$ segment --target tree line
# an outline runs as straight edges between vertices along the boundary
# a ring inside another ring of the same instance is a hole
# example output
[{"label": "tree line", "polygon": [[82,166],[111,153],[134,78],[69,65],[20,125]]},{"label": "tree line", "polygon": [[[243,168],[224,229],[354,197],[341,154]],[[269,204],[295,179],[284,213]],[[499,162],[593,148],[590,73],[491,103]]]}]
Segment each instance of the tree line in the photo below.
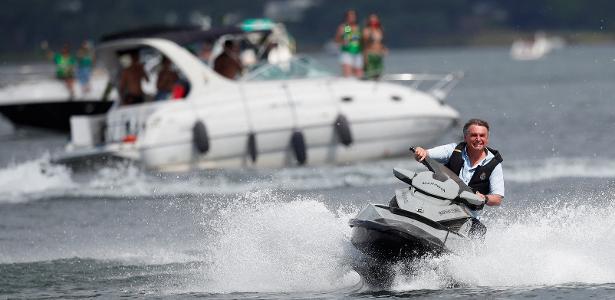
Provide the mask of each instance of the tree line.
[{"label": "tree line", "polygon": [[[284,21],[301,49],[316,49],[332,38],[336,27],[342,21],[343,13],[350,8],[357,10],[360,20],[372,12],[379,14],[386,32],[387,44],[391,47],[401,47],[431,45],[463,45],[473,35],[488,31],[532,32],[536,30],[600,32],[604,34],[612,34],[615,20],[615,1],[599,0],[432,0],[388,0],[384,1],[368,0],[312,0],[302,12],[300,19]],[[0,53],[35,52],[41,41],[46,40],[57,47],[65,41],[76,47],[85,38],[95,42],[102,34],[145,26],[165,24],[185,25],[201,21],[207,16],[214,27],[245,18],[263,17],[264,7],[275,0],[206,0],[184,0],[176,1],[154,0],[3,0],[0,12],[0,35],[4,39],[0,46]]]}]

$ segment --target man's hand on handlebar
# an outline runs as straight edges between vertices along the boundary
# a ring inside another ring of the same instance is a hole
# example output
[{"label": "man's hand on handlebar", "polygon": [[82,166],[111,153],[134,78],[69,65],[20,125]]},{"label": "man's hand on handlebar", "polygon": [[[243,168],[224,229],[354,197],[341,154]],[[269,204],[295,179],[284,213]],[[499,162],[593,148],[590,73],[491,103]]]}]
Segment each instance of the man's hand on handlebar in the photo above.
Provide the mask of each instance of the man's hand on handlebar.
[{"label": "man's hand on handlebar", "polygon": [[489,200],[487,196],[488,195],[485,195],[477,191],[475,193],[482,198],[483,198],[483,199],[485,203],[485,205],[487,205]]},{"label": "man's hand on handlebar", "polygon": [[424,149],[420,147],[416,147],[414,152],[414,156],[416,160],[420,162],[424,160],[428,155],[427,150]]}]

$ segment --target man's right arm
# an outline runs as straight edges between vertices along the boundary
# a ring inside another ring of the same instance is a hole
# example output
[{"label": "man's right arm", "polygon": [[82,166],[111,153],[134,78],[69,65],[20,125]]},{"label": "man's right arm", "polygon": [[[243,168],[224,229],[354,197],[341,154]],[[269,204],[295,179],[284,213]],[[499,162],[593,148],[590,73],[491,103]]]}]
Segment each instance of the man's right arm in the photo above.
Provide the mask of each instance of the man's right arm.
[{"label": "man's right arm", "polygon": [[489,178],[490,184],[490,190],[489,195],[484,195],[489,198],[489,206],[496,206],[500,205],[504,197],[505,191],[503,173],[502,166],[500,162],[494,169]]},{"label": "man's right arm", "polygon": [[414,151],[415,159],[420,162],[421,161],[425,159],[428,155],[428,154],[427,150],[421,147],[416,147]]},{"label": "man's right arm", "polygon": [[416,147],[415,152],[415,158],[417,161],[421,161],[427,157],[432,158],[441,163],[446,163],[451,156],[457,144],[452,142],[451,144],[441,145],[427,150],[420,147]]}]

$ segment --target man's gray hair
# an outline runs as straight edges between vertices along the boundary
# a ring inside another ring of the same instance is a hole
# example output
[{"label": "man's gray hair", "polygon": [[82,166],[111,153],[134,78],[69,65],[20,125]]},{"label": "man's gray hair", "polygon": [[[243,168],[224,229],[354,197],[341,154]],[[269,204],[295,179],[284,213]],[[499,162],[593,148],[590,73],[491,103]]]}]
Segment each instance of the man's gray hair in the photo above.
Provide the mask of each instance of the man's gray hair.
[{"label": "man's gray hair", "polygon": [[487,129],[489,133],[489,125],[486,121],[479,119],[470,119],[463,127],[463,134],[464,136],[467,135],[469,127],[473,125],[481,126],[487,128]]}]

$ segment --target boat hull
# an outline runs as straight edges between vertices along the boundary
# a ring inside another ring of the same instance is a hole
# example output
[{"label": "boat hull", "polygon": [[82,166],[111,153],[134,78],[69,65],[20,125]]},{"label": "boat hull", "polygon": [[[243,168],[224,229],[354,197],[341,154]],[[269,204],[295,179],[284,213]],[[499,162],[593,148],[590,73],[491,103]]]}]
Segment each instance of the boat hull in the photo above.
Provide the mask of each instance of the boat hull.
[{"label": "boat hull", "polygon": [[110,109],[112,102],[99,100],[93,101],[80,100],[78,101],[63,101],[51,102],[29,103],[26,101],[22,104],[0,105],[0,113],[2,114],[15,125],[41,128],[46,129],[63,132],[70,132],[70,117],[76,115],[92,115],[105,113]]},{"label": "boat hull", "polygon": [[[65,154],[74,161],[83,153],[83,159],[90,159],[93,151],[108,153],[116,152],[117,156],[126,157],[122,152],[129,148],[136,153],[135,159],[147,169],[166,172],[179,172],[204,169],[237,168],[278,168],[300,165],[297,156],[297,149],[290,140],[294,131],[302,132],[305,144],[305,160],[303,164],[309,166],[331,164],[338,164],[402,156],[408,153],[408,145],[429,145],[456,123],[456,118],[415,118],[409,117],[396,120],[378,120],[370,122],[349,122],[354,141],[348,146],[341,143],[333,125],[328,123],[302,128],[283,128],[261,132],[253,132],[252,142],[250,136],[251,132],[247,132],[212,136],[209,142],[209,150],[205,153],[199,153],[192,136],[185,134],[173,142],[157,142],[146,145],[140,144],[114,144],[95,149],[86,148],[82,150],[76,149]],[[248,146],[251,141],[254,145],[252,149]]]},{"label": "boat hull", "polygon": [[156,144],[140,149],[142,161],[147,168],[163,171],[183,171],[195,169],[230,168],[258,167],[275,168],[299,165],[296,155],[297,150],[291,142],[291,137],[294,131],[300,131],[305,140],[306,165],[336,164],[403,156],[408,152],[408,145],[429,145],[455,124],[456,118],[409,118],[394,120],[379,120],[371,122],[349,122],[354,141],[347,146],[340,143],[333,125],[328,123],[304,128],[284,128],[263,132],[254,132],[255,148],[255,161],[251,157],[248,145],[251,132],[212,137],[210,143],[211,147],[207,153],[201,154],[196,150],[191,136],[185,137],[184,141],[165,144]]},{"label": "boat hull", "polygon": [[[136,152],[135,160],[148,169],[171,172],[204,169],[259,167],[272,168],[343,163],[407,155],[409,145],[430,145],[458,121],[459,112],[443,102],[436,90],[422,91],[412,87],[381,81],[363,81],[350,78],[341,78],[323,74],[300,58],[291,60],[291,69],[304,70],[305,74],[283,74],[282,78],[230,81],[220,76],[179,45],[164,39],[129,39],[107,43],[99,48],[100,56],[110,69],[109,74],[117,73],[117,53],[140,47],[150,47],[167,56],[189,84],[189,93],[177,101],[159,101],[117,106],[104,116],[104,121],[74,119],[70,151],[88,150],[100,146],[103,151],[118,151],[116,156],[127,157],[122,152]],[[440,79],[433,89],[446,83]]]}]

